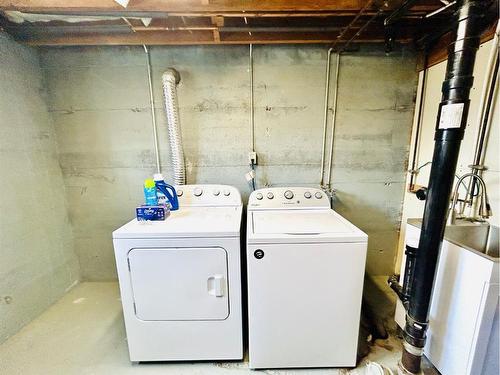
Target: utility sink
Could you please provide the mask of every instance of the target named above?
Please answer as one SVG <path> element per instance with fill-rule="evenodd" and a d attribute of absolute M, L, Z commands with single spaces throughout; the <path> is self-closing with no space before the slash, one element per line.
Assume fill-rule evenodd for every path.
<path fill-rule="evenodd" d="M 498 262 L 500 254 L 499 251 L 499 227 L 491 225 L 487 223 L 474 223 L 462 220 L 457 220 L 455 224 L 446 226 L 444 237 L 446 240 L 458 246 L 480 254 L 488 258 Z M 409 219 L 407 223 L 421 229 L 422 219 Z"/>
<path fill-rule="evenodd" d="M 485 223 L 474 223 L 463 220 L 456 220 L 455 224 L 446 227 L 435 275 L 428 318 L 429 324 L 424 353 L 442 375 L 458 375 L 499 374 L 499 298 L 500 294 L 499 251 L 499 227 Z M 409 219 L 406 227 L 405 244 L 416 248 L 420 239 L 422 219 Z M 405 327 L 405 310 L 400 302 L 396 309 L 396 321 L 399 326 Z M 405 273 L 403 260 L 401 275 Z"/>

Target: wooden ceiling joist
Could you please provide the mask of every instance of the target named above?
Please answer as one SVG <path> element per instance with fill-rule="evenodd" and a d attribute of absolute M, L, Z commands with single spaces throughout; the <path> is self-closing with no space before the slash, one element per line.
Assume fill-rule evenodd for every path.
<path fill-rule="evenodd" d="M 231 45 L 254 44 L 320 44 L 331 43 L 332 37 L 319 34 L 308 33 L 300 34 L 275 34 L 271 35 L 267 34 L 260 35 L 256 34 L 228 33 L 219 41 L 214 41 L 213 34 L 204 32 L 194 31 L 190 33 L 185 31 L 175 31 L 167 34 L 163 32 L 150 32 L 145 35 L 131 34 L 126 36 L 109 34 L 95 35 L 81 34 L 83 35 L 39 37 L 35 39 L 25 41 L 27 45 L 38 46 L 53 46 L 116 45 L 199 45 L 222 44 Z M 358 43 L 380 43 L 385 40 L 382 38 L 365 38 L 358 39 Z M 409 38 L 402 41 L 409 42 Z"/>
<path fill-rule="evenodd" d="M 68 13 L 89 12 L 99 14 L 105 12 L 183 12 L 187 14 L 194 12 L 209 12 L 213 13 L 236 12 L 292 12 L 359 11 L 365 4 L 366 0 L 250 0 L 239 1 L 227 0 L 131 0 L 126 8 L 119 5 L 113 0 L 0 0 L 0 9 L 7 10 L 15 10 L 34 13 L 38 12 L 43 13 Z M 422 0 L 410 10 L 415 11 L 428 11 L 436 9 L 436 1 L 430 0 Z"/>
<path fill-rule="evenodd" d="M 122 7 L 113 0 L 0 0 L 0 26 L 18 40 L 33 45 L 131 45 L 144 44 L 159 45 L 214 44 L 331 43 L 339 37 L 339 32 L 355 18 L 356 22 L 344 38 L 356 37 L 354 42 L 382 42 L 387 38 L 382 25 L 385 15 L 377 12 L 381 6 L 387 14 L 404 0 L 229 0 L 130 0 L 127 7 Z M 419 0 L 404 17 L 404 26 L 395 33 L 395 41 L 406 43 L 412 39 L 411 33 L 418 29 L 418 22 L 425 14 L 442 6 L 441 0 Z M 30 22 L 16 23 L 8 18 L 8 11 L 19 11 L 29 15 Z M 89 22 L 65 22 L 65 17 L 76 17 L 102 16 L 114 18 Z M 376 21 L 363 30 L 363 24 L 378 13 Z M 151 20 L 149 24 L 143 24 L 139 18 L 147 18 Z M 362 34 L 354 35 L 362 29 Z M 55 21 L 53 15 L 59 16 Z"/>

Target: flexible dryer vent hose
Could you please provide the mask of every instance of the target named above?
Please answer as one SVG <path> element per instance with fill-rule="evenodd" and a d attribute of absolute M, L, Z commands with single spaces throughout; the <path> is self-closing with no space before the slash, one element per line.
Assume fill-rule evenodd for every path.
<path fill-rule="evenodd" d="M 165 109 L 167 118 L 169 138 L 171 151 L 171 156 L 174 173 L 174 185 L 184 185 L 186 182 L 185 166 L 181 132 L 179 117 L 177 94 L 176 86 L 180 81 L 180 74 L 174 69 L 169 67 L 162 75 Z"/>

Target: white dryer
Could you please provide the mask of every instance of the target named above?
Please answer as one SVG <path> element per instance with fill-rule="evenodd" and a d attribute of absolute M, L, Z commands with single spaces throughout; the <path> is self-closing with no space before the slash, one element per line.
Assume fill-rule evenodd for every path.
<path fill-rule="evenodd" d="M 136 362 L 145 361 L 216 360 L 243 359 L 241 292 L 240 240 L 242 205 L 240 193 L 233 187 L 224 185 L 186 185 L 177 187 L 180 209 L 172 212 L 165 221 L 139 222 L 134 219 L 112 233 L 129 349 L 130 360 Z"/>
<path fill-rule="evenodd" d="M 356 365 L 356 359 L 362 294 L 367 248 L 367 235 L 330 208 L 329 198 L 320 189 L 292 187 L 286 188 L 268 188 L 254 191 L 249 198 L 247 224 L 248 319 L 249 323 L 249 367 L 254 368 L 325 367 L 351 367 Z"/>

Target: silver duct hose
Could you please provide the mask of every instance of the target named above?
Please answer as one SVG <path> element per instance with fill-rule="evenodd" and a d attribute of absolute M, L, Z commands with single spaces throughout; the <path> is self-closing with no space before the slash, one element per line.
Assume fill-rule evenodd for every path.
<path fill-rule="evenodd" d="M 171 155 L 173 166 L 173 179 L 175 185 L 184 185 L 186 182 L 184 155 L 182 145 L 182 140 L 179 117 L 177 94 L 176 86 L 180 81 L 180 74 L 174 69 L 169 67 L 163 74 L 162 79 L 166 114 L 167 118 L 169 138 L 171 151 Z"/>

